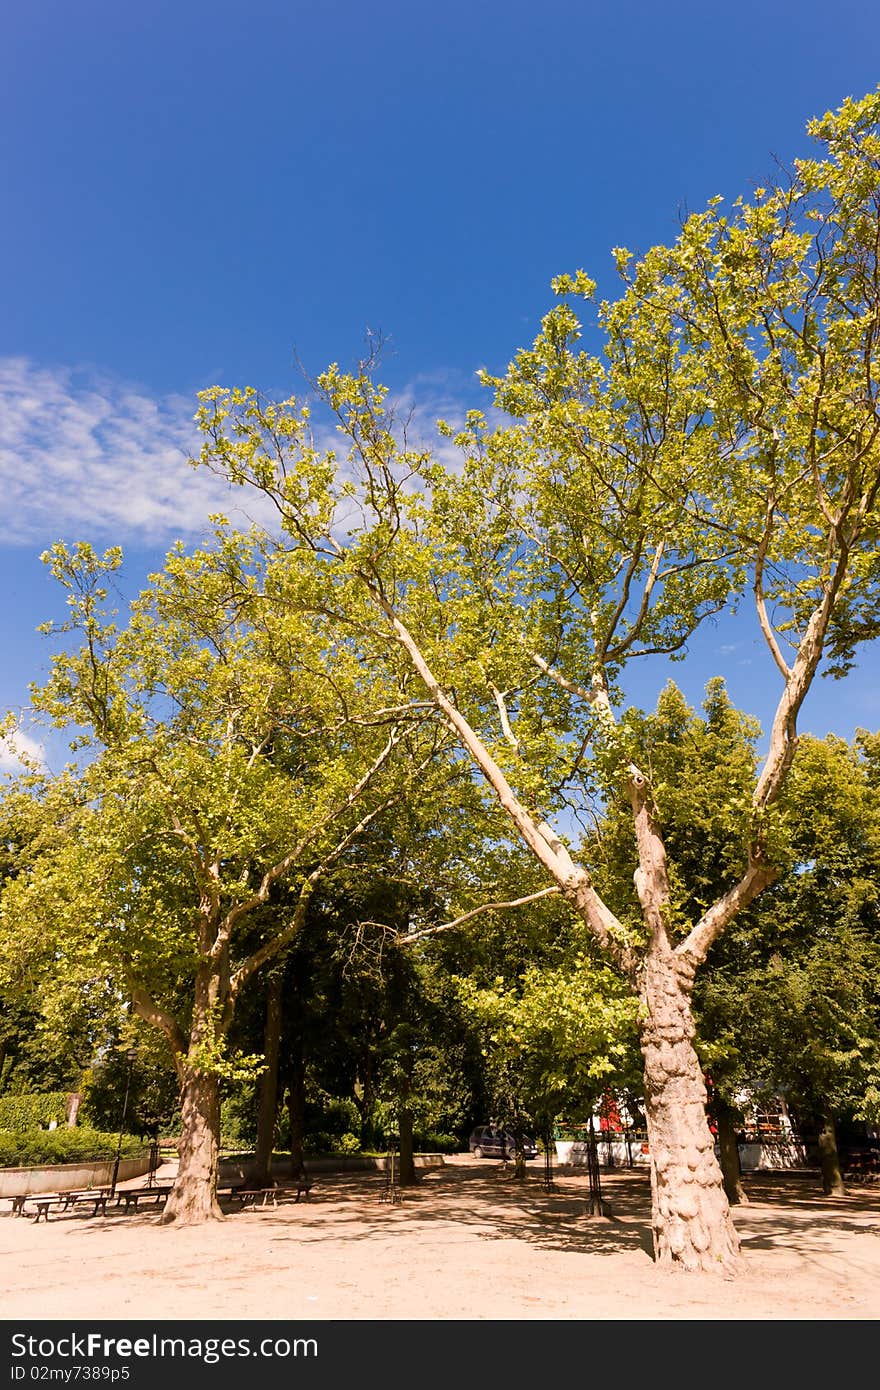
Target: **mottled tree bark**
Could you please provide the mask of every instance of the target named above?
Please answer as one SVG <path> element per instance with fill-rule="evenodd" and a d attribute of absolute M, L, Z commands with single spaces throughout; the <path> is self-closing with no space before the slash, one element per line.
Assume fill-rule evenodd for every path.
<path fill-rule="evenodd" d="M 675 945 L 671 938 L 672 910 L 662 832 L 647 777 L 631 763 L 626 772 L 639 857 L 634 879 L 642 911 L 647 948 L 644 954 L 630 931 L 600 897 L 585 866 L 577 863 L 551 827 L 530 812 L 485 744 L 438 680 L 415 639 L 369 574 L 363 580 L 434 703 L 492 789 L 503 812 L 565 898 L 588 925 L 597 943 L 631 984 L 641 1003 L 640 1043 L 644 1061 L 645 1110 L 650 1145 L 655 1257 L 660 1265 L 733 1274 L 738 1266 L 739 1247 L 706 1113 L 706 1089 L 695 1048 L 691 996 L 695 974 L 717 937 L 778 875 L 757 828 L 742 876 L 705 911 L 683 940 Z M 795 753 L 797 715 L 821 657 L 823 640 L 846 566 L 840 562 L 808 622 L 792 668 L 782 663 L 785 686 L 774 716 L 769 751 L 752 797 L 756 824 L 781 793 Z M 561 688 L 591 704 L 608 747 L 623 751 L 601 662 L 592 673 L 589 687 L 576 684 L 533 651 L 534 664 Z M 515 741 L 500 693 L 495 691 L 504 733 Z"/>
<path fill-rule="evenodd" d="M 821 1121 L 818 1137 L 818 1146 L 823 1192 L 827 1196 L 842 1196 L 847 1194 L 843 1179 L 837 1142 L 836 1127 L 833 1115 L 826 1114 L 821 1117 Z"/>
<path fill-rule="evenodd" d="M 652 1224 L 656 1259 L 660 1265 L 676 1265 L 688 1270 L 733 1273 L 738 1261 L 739 1243 L 731 1217 L 706 1113 L 706 1089 L 699 1060 L 693 1046 L 694 1028 L 690 1006 L 691 974 L 680 959 L 669 952 L 653 952 L 646 962 L 642 998 L 645 1014 L 640 1040 L 644 1062 L 645 1106 L 649 1141 L 652 1194 Z"/>
<path fill-rule="evenodd" d="M 161 1218 L 161 1224 L 194 1224 L 210 1219 L 224 1219 L 216 1196 L 220 1135 L 219 1081 L 217 1077 L 181 1062 L 181 1078 L 182 1120 L 178 1172 Z"/>
<path fill-rule="evenodd" d="M 668 933 L 669 891 L 664 843 L 647 781 L 637 768 L 631 768 L 629 789 L 639 856 L 635 883 L 651 945 L 637 974 L 641 1007 L 640 1042 L 644 1063 L 645 1108 L 649 1142 L 655 1258 L 662 1265 L 676 1264 L 688 1270 L 734 1272 L 738 1261 L 739 1242 L 733 1225 L 707 1116 L 707 1092 L 700 1063 L 693 1045 L 695 1033 L 691 1004 L 696 962 L 674 950 Z"/>

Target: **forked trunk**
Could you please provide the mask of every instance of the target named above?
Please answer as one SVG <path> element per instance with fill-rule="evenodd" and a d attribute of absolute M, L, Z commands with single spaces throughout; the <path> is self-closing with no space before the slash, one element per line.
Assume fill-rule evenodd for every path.
<path fill-rule="evenodd" d="M 640 1041 L 644 1062 L 645 1106 L 649 1142 L 652 1191 L 652 1220 L 655 1258 L 659 1264 L 697 1271 L 733 1273 L 738 1263 L 739 1243 L 734 1229 L 706 1113 L 707 1093 L 700 1064 L 693 1046 L 694 1028 L 690 1004 L 692 977 L 668 948 L 651 953 L 645 964 L 642 992 L 645 1020 L 642 1024 Z"/>
<path fill-rule="evenodd" d="M 818 1145 L 823 1191 L 825 1196 L 842 1196 L 847 1195 L 842 1173 L 836 1135 L 836 1128 L 833 1115 L 827 1114 L 822 1117 L 821 1125 L 818 1136 Z"/>
<path fill-rule="evenodd" d="M 220 1142 L 220 1110 L 218 1077 L 184 1065 L 181 1089 L 182 1119 L 178 1173 L 161 1218 L 162 1224 L 195 1224 L 212 1219 L 224 1219 L 216 1196 Z"/>

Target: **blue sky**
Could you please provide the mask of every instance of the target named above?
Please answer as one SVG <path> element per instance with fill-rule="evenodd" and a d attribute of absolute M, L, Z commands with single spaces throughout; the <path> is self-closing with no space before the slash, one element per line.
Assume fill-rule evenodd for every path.
<path fill-rule="evenodd" d="M 33 629 L 61 607 L 36 557 L 55 538 L 124 544 L 128 584 L 134 589 L 176 536 L 196 540 L 209 510 L 226 504 L 206 477 L 186 469 L 195 392 L 210 383 L 251 383 L 278 395 L 297 389 L 294 352 L 313 373 L 331 360 L 353 363 L 370 328 L 389 338 L 383 376 L 393 390 L 418 403 L 425 419 L 474 400 L 477 367 L 499 368 L 533 336 L 550 300 L 550 277 L 581 265 L 611 290 L 611 246 L 640 250 L 674 236 L 680 214 L 719 193 L 732 198 L 769 176 L 775 159 L 807 152 L 806 121 L 880 81 L 880 37 L 873 8 L 862 0 L 735 5 L 564 2 L 326 3 L 179 0 L 132 7 L 99 0 L 43 0 L 6 9 L 0 65 L 3 216 L 0 220 L 0 464 L 3 474 L 0 569 L 4 606 L 0 708 L 25 706 L 28 682 L 45 668 L 49 646 Z M 709 675 L 726 674 L 733 698 L 766 720 L 777 678 L 750 626 L 723 623 L 702 633 L 676 677 L 694 701 Z M 810 697 L 802 727 L 843 734 L 880 724 L 877 653 L 872 650 L 845 684 L 822 682 Z M 646 667 L 633 694 L 650 704 L 669 671 Z"/>

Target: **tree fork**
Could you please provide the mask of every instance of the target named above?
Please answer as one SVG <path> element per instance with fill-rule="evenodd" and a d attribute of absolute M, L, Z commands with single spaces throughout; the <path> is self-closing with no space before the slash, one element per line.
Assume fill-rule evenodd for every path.
<path fill-rule="evenodd" d="M 739 1243 L 732 1221 L 707 1115 L 707 1093 L 702 1071 L 693 1043 L 695 1031 L 690 1003 L 695 970 L 690 962 L 673 951 L 668 936 L 669 889 L 665 847 L 647 779 L 636 767 L 630 767 L 628 788 L 640 861 L 634 877 L 650 944 L 642 971 L 640 997 L 644 1012 L 639 1037 L 644 1063 L 645 1102 L 652 1187 L 652 1221 L 655 1257 L 660 1265 L 676 1263 L 686 1269 L 733 1273 L 738 1265 Z"/>

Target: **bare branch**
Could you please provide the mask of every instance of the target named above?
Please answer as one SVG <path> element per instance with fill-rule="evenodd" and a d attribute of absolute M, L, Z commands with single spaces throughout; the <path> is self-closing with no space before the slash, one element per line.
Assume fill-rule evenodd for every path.
<path fill-rule="evenodd" d="M 380 753 L 342 802 L 333 807 L 290 851 L 265 871 L 257 890 L 244 901 L 238 904 L 228 912 L 218 931 L 210 953 L 213 960 L 218 960 L 229 941 L 237 922 L 268 900 L 271 888 L 275 882 L 284 877 L 296 862 L 302 858 L 309 845 L 318 834 L 352 806 L 362 794 L 372 779 L 385 763 L 401 736 L 396 725 Z"/>
<path fill-rule="evenodd" d="M 529 904 L 551 895 L 558 895 L 561 890 L 557 885 L 552 885 L 529 895 L 513 900 L 486 903 L 463 914 L 448 922 L 431 927 L 420 929 L 397 938 L 398 944 L 405 945 L 411 944 L 426 937 L 455 928 L 483 912 L 511 909 Z M 382 926 L 378 923 L 365 923 L 361 925 Z"/>
<path fill-rule="evenodd" d="M 171 1047 L 176 1065 L 178 1065 L 178 1059 L 185 1056 L 187 1049 L 187 1040 L 176 1020 L 165 1010 L 155 1002 L 149 993 L 140 985 L 132 985 L 131 990 L 131 1001 L 137 1015 L 164 1033 Z"/>
<path fill-rule="evenodd" d="M 712 944 L 721 934 L 732 919 L 745 908 L 768 886 L 778 877 L 779 872 L 774 866 L 753 860 L 738 883 L 711 906 L 683 941 L 675 949 L 675 955 L 688 957 L 695 969 L 704 961 Z"/>
<path fill-rule="evenodd" d="M 774 503 L 771 498 L 768 502 L 764 530 L 756 553 L 753 591 L 761 629 L 774 660 L 785 680 L 789 680 L 791 672 L 783 657 L 768 617 L 763 587 L 763 576 L 767 553 L 773 529 Z"/>
<path fill-rule="evenodd" d="M 239 966 L 231 977 L 225 1010 L 225 1014 L 231 1017 L 237 995 L 245 982 L 269 960 L 275 957 L 291 943 L 301 928 L 310 899 L 319 880 L 338 860 L 345 851 L 368 827 L 378 816 L 399 800 L 403 794 L 401 790 L 373 808 L 348 832 L 337 843 L 322 859 L 306 878 L 302 886 L 292 920 L 284 930 L 266 942 Z M 429 764 L 433 755 L 428 756 L 412 772 L 416 778 Z"/>
<path fill-rule="evenodd" d="M 498 710 L 503 734 L 512 747 L 518 752 L 520 745 L 511 725 L 504 695 L 495 685 L 490 682 L 489 687 Z"/>
<path fill-rule="evenodd" d="M 591 705 L 595 703 L 595 692 L 570 681 L 536 653 L 529 649 L 528 654 L 536 666 L 558 685 L 569 693 L 584 699 Z"/>

